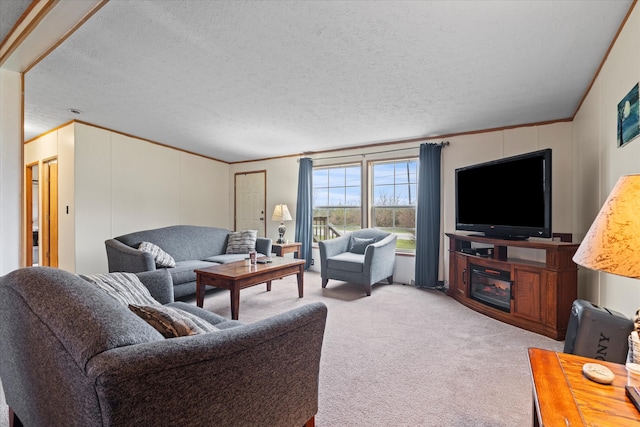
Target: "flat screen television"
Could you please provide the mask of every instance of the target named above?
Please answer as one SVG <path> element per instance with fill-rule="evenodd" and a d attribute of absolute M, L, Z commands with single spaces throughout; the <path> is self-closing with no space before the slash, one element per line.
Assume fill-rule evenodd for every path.
<path fill-rule="evenodd" d="M 552 175 L 551 170 L 552 152 L 550 148 L 538 151 L 455 169 L 455 212 L 456 230 L 481 232 L 488 237 L 508 239 L 526 239 L 530 237 L 550 238 L 552 231 Z"/>

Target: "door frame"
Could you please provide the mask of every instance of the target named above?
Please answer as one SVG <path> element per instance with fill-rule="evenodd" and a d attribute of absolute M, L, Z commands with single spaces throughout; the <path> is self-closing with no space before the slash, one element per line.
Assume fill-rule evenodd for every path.
<path fill-rule="evenodd" d="M 38 187 L 40 187 L 40 180 L 39 175 L 40 169 L 38 161 L 25 165 L 25 223 L 24 230 L 25 266 L 33 266 L 33 222 L 34 218 L 33 211 L 33 168 L 38 166 Z M 40 228 L 40 224 L 38 224 L 38 231 Z M 38 203 L 39 209 L 40 212 L 40 203 Z M 37 217 L 40 218 L 40 213 Z"/>
<path fill-rule="evenodd" d="M 43 216 L 41 221 L 45 229 L 42 241 L 47 242 L 41 246 L 43 251 L 41 258 L 43 259 L 42 265 L 53 267 L 58 267 L 59 258 L 58 253 L 58 167 L 58 159 L 55 157 L 47 159 L 42 162 L 43 176 L 44 185 L 39 186 L 41 192 L 43 196 Z"/>
<path fill-rule="evenodd" d="M 58 251 L 58 244 L 59 240 L 58 229 L 58 157 L 54 156 L 25 165 L 25 175 L 24 192 L 25 196 L 24 231 L 25 265 L 32 266 L 36 261 L 38 265 L 58 267 L 59 260 Z M 34 166 L 38 166 L 38 260 L 33 259 L 33 196 L 33 180 L 34 176 L 33 171 Z"/>

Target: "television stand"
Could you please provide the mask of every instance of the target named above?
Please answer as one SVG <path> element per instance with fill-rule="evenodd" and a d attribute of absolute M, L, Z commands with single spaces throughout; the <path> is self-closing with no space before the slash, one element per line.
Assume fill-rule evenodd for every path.
<path fill-rule="evenodd" d="M 481 234 L 471 234 L 470 237 L 484 237 L 499 240 L 528 240 L 530 236 L 524 235 L 501 235 Z"/>
<path fill-rule="evenodd" d="M 448 295 L 469 308 L 506 323 L 559 340 L 564 340 L 571 311 L 571 305 L 577 297 L 577 265 L 571 260 L 579 245 L 573 243 L 542 240 L 509 240 L 483 236 L 446 233 L 449 239 L 449 284 Z M 472 269 L 479 267 L 508 273 L 505 282 L 511 282 L 510 295 L 501 309 L 472 297 L 472 288 L 478 285 L 471 282 Z M 544 262 L 539 262 L 508 257 L 508 248 L 524 248 L 544 251 Z M 462 249 L 471 248 L 472 243 L 477 243 L 493 245 L 493 254 L 491 258 L 476 255 Z M 490 280 L 489 285 L 494 286 Z"/>

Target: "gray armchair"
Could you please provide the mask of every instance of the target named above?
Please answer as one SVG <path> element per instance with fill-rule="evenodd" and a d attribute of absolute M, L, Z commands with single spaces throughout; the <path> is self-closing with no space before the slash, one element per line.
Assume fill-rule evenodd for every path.
<path fill-rule="evenodd" d="M 378 229 L 370 228 L 355 231 L 337 238 L 319 242 L 321 269 L 322 287 L 326 288 L 329 279 L 340 280 L 365 285 L 366 294 L 370 297 L 373 284 L 385 279 L 392 285 L 394 271 L 396 243 L 397 238 L 395 234 L 382 231 Z"/>
<path fill-rule="evenodd" d="M 326 317 L 326 305 L 315 302 L 250 324 L 229 320 L 185 302 L 170 302 L 173 297 L 169 272 L 161 270 L 137 275 L 158 301 L 191 313 L 215 326 L 219 330 L 196 335 L 166 338 L 121 303 L 75 274 L 48 267 L 31 267 L 13 271 L 0 279 L 0 376 L 10 410 L 10 424 L 30 426 L 289 426 L 312 425 L 318 406 L 319 365 Z"/>

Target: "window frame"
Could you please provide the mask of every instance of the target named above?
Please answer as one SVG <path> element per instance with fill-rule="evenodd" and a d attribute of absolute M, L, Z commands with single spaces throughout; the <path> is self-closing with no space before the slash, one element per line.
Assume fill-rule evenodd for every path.
<path fill-rule="evenodd" d="M 387 163 L 394 163 L 406 161 L 412 161 L 416 163 L 415 176 L 415 188 L 416 192 L 415 199 L 415 205 L 398 205 L 398 207 L 405 208 L 413 208 L 417 217 L 418 188 L 419 166 L 419 156 L 417 154 L 389 157 L 383 157 L 372 159 L 365 159 L 349 162 L 328 163 L 320 165 L 313 165 L 313 172 L 315 178 L 315 171 L 319 169 L 327 169 L 354 166 L 360 167 L 361 175 L 360 185 L 361 201 L 360 207 L 361 213 L 361 228 L 373 227 L 374 221 L 374 174 L 373 169 L 376 164 Z M 415 255 L 415 248 L 396 248 L 396 253 L 403 253 L 411 255 Z M 316 197 L 313 197 L 312 204 L 312 212 L 317 209 L 314 203 Z M 320 205 L 320 209 L 331 208 L 328 206 Z M 315 179 L 314 182 L 312 191 L 315 191 Z M 412 229 L 416 229 L 416 223 Z"/>
<path fill-rule="evenodd" d="M 367 207 L 367 221 L 368 227 L 377 228 L 381 228 L 374 225 L 375 221 L 375 195 L 374 168 L 376 164 L 391 163 L 397 163 L 410 161 L 416 163 L 415 174 L 415 205 L 391 205 L 397 208 L 413 208 L 415 212 L 414 217 L 414 236 L 416 236 L 416 231 L 417 225 L 415 221 L 417 217 L 419 164 L 419 155 L 406 155 L 404 156 L 398 156 L 390 158 L 384 158 L 368 160 L 367 165 L 368 176 L 366 185 L 369 196 Z M 415 248 L 400 248 L 396 247 L 396 253 L 406 253 L 415 254 Z M 394 174 L 394 186 L 404 184 L 395 184 L 395 178 L 398 174 Z M 411 184 L 410 179 L 407 184 Z M 398 228 L 394 226 L 393 229 Z"/>
<path fill-rule="evenodd" d="M 366 219 L 363 213 L 364 212 L 365 200 L 364 188 L 363 183 L 364 179 L 363 168 L 363 164 L 360 160 L 353 162 L 344 162 L 336 164 L 330 164 L 318 166 L 313 165 L 313 176 L 312 193 L 315 193 L 317 187 L 316 186 L 315 172 L 322 169 L 327 170 L 355 167 L 359 168 L 360 175 L 359 180 L 359 190 L 360 205 L 356 207 L 360 209 L 359 228 L 364 228 L 365 221 Z M 345 195 L 345 205 L 319 205 L 319 208 L 315 204 L 315 195 L 312 196 L 312 213 L 317 209 L 325 209 L 329 210 L 334 209 L 347 209 L 351 206 L 347 205 L 348 200 L 346 194 Z M 322 187 L 327 189 L 327 202 L 330 202 L 330 198 L 331 180 L 329 176 L 327 178 L 327 187 Z M 356 186 L 347 186 L 346 177 L 345 175 L 345 187 L 333 187 L 336 188 L 345 188 L 345 192 L 347 188 Z M 342 226 L 345 232 L 347 232 L 347 224 L 343 222 Z"/>

